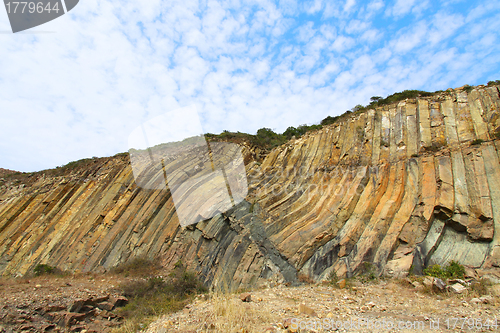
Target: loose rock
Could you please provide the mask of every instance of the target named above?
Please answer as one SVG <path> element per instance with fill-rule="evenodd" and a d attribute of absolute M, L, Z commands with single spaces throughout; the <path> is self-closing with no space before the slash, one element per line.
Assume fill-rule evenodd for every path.
<path fill-rule="evenodd" d="M 304 304 L 300 304 L 299 307 L 299 313 L 302 314 L 307 314 L 307 315 L 316 317 L 317 315 L 315 311 L 313 309 L 309 307 Z"/>
<path fill-rule="evenodd" d="M 460 294 L 466 291 L 468 289 L 463 286 L 463 285 L 459 283 L 455 283 L 454 285 L 450 286 L 451 291 L 457 294 Z"/>
<path fill-rule="evenodd" d="M 241 300 L 241 301 L 246 302 L 251 302 L 251 294 L 249 293 L 243 293 L 239 296 Z"/>

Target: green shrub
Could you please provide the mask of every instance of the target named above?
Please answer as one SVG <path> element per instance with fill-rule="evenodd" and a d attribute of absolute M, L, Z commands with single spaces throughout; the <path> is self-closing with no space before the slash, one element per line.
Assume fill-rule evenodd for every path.
<path fill-rule="evenodd" d="M 395 93 L 384 98 L 378 96 L 374 96 L 370 98 L 370 103 L 365 106 L 359 104 L 352 108 L 352 112 L 359 113 L 363 112 L 369 109 L 374 109 L 381 106 L 399 102 L 399 101 L 412 98 L 432 96 L 434 93 L 424 91 L 416 90 L 403 90 L 405 91 Z"/>
<path fill-rule="evenodd" d="M 337 286 L 337 281 L 338 283 L 339 279 L 337 275 L 335 270 L 332 270 L 332 271 L 329 275 L 327 279 L 328 283 L 333 286 Z"/>
<path fill-rule="evenodd" d="M 423 272 L 424 272 L 424 275 L 440 278 L 444 278 L 445 274 L 444 270 L 442 269 L 440 265 L 436 264 L 435 265 L 425 268 Z"/>
<path fill-rule="evenodd" d="M 56 273 L 56 269 L 46 264 L 39 264 L 34 268 L 34 272 L 35 276 L 38 276 L 48 274 L 52 274 Z"/>
<path fill-rule="evenodd" d="M 451 261 L 445 268 L 446 275 L 450 278 L 454 278 L 463 279 L 465 275 L 465 270 L 464 266 L 455 261 Z"/>
<path fill-rule="evenodd" d="M 430 145 L 432 146 L 425 147 L 426 152 L 427 151 L 434 152 L 440 151 L 439 150 L 445 146 L 443 143 L 439 142 L 434 142 Z"/>
<path fill-rule="evenodd" d="M 464 87 L 463 87 L 466 92 L 470 93 L 474 88 L 473 86 L 468 85 L 464 85 Z"/>
<path fill-rule="evenodd" d="M 65 170 L 73 170 L 82 167 L 87 166 L 91 163 L 92 163 L 99 158 L 96 157 L 92 157 L 94 158 L 86 158 L 75 161 L 70 162 L 60 168 L 64 169 Z"/>
<path fill-rule="evenodd" d="M 352 112 L 356 113 L 357 112 L 361 112 L 367 109 L 366 108 L 366 107 L 360 104 L 356 105 L 352 110 Z"/>
<path fill-rule="evenodd" d="M 435 265 L 425 268 L 423 272 L 425 275 L 434 277 L 442 279 L 463 279 L 465 275 L 465 270 L 464 266 L 455 261 L 450 261 L 448 265 L 443 268 L 439 265 Z"/>
<path fill-rule="evenodd" d="M 152 316 L 157 316 L 181 310 L 187 303 L 192 295 L 196 293 L 204 293 L 208 291 L 203 284 L 198 280 L 195 273 L 187 271 L 180 260 L 171 273 L 166 277 L 157 276 L 128 282 L 119 286 L 125 296 L 129 299 L 129 303 L 124 307 L 119 309 L 118 313 L 126 319 L 124 326 L 128 327 L 133 326 L 131 331 L 135 332 L 139 329 L 145 328 L 138 326 L 142 324 L 152 322 Z"/>
<path fill-rule="evenodd" d="M 371 98 L 371 103 L 367 106 L 363 109 L 373 108 L 398 102 L 402 100 L 413 98 L 422 97 L 426 97 L 431 96 L 434 94 L 429 92 L 417 90 L 403 90 L 405 91 L 395 93 L 384 98 L 378 97 L 380 96 L 375 96 Z"/>
<path fill-rule="evenodd" d="M 363 266 L 364 266 L 363 272 L 360 277 L 361 277 L 361 280 L 365 282 L 372 281 L 377 279 L 377 276 L 375 272 L 376 267 L 373 263 L 369 262 L 363 262 Z"/>
<path fill-rule="evenodd" d="M 323 126 L 329 125 L 334 123 L 338 121 L 340 117 L 341 116 L 337 116 L 331 117 L 332 116 L 328 116 L 319 123 Z"/>
<path fill-rule="evenodd" d="M 292 126 L 288 127 L 286 131 L 282 134 L 283 137 L 288 140 L 292 138 L 293 135 L 297 138 L 301 137 L 301 136 L 310 131 L 320 129 L 324 126 L 323 122 L 319 125 L 309 125 L 303 124 L 296 128 Z"/>
<path fill-rule="evenodd" d="M 206 138 L 213 141 L 221 140 L 224 141 L 232 141 L 238 143 L 245 141 L 263 149 L 268 150 L 272 149 L 281 145 L 293 137 L 298 138 L 302 136 L 306 133 L 315 130 L 320 129 L 324 126 L 333 124 L 349 116 L 353 112 L 357 114 L 372 109 L 386 105 L 396 103 L 402 100 L 420 97 L 427 97 L 444 91 L 437 91 L 434 93 L 418 90 L 406 90 L 389 95 L 385 98 L 378 96 L 372 96 L 368 105 L 364 106 L 359 104 L 339 116 L 328 116 L 321 121 L 320 124 L 306 125 L 301 125 L 297 127 L 289 126 L 282 134 L 276 133 L 270 128 L 260 128 L 255 135 L 237 132 L 232 132 L 225 130 L 219 135 L 209 133 L 205 134 Z M 432 146 L 429 151 L 438 151 L 441 146 L 437 147 Z M 376 120 L 380 120 L 380 114 L 376 112 L 375 116 Z M 389 143 L 382 143 L 382 146 L 388 147 Z"/>
<path fill-rule="evenodd" d="M 257 145 L 262 146 L 273 148 L 277 147 L 285 142 L 285 138 L 281 135 L 275 132 L 269 128 L 262 128 L 257 131 L 255 138 Z"/>
<path fill-rule="evenodd" d="M 365 134 L 364 129 L 360 126 L 359 125 L 356 129 L 357 134 L 358 138 L 359 141 L 363 141 Z"/>
<path fill-rule="evenodd" d="M 472 145 L 479 145 L 485 141 L 481 139 L 476 139 L 472 141 L 471 144 Z"/>

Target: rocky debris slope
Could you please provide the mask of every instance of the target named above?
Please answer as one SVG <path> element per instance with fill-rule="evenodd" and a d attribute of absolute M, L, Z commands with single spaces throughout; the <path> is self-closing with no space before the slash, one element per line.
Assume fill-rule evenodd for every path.
<path fill-rule="evenodd" d="M 340 289 L 325 285 L 306 286 L 286 288 L 282 286 L 251 292 L 251 301 L 243 302 L 237 294 L 216 294 L 206 299 L 199 297 L 180 312 L 165 316 L 149 326 L 148 333 L 186 332 L 265 332 L 269 333 L 316 332 L 454 332 L 458 330 L 481 332 L 497 331 L 500 327 L 500 313 L 498 309 L 498 297 L 488 296 L 474 297 L 467 293 L 460 294 L 448 293 L 434 293 L 429 290 L 425 291 L 420 287 L 415 288 L 409 282 L 405 285 L 392 281 L 379 281 L 375 283 L 362 284 L 354 281 L 355 285 Z"/>
<path fill-rule="evenodd" d="M 128 300 L 115 290 L 112 282 L 117 283 L 119 279 L 103 276 L 96 280 L 92 276 L 87 277 L 49 278 L 37 278 L 30 280 L 25 279 L 19 280 L 1 280 L 0 285 L 0 332 L 78 332 L 108 332 L 114 327 L 120 326 L 123 318 L 113 312 L 117 308 L 126 305 Z"/>
<path fill-rule="evenodd" d="M 366 262 L 375 264 L 374 274 L 403 275 L 411 268 L 417 273 L 430 264 L 443 264 L 456 259 L 475 273 L 499 282 L 500 252 L 500 233 L 496 232 L 500 222 L 500 166 L 499 161 L 500 101 L 498 88 L 480 86 L 472 89 L 456 89 L 432 96 L 411 99 L 344 117 L 338 122 L 280 146 L 258 161 L 252 147 L 243 146 L 249 191 L 244 201 L 224 213 L 185 228 L 180 227 L 170 191 L 139 188 L 134 181 L 132 169 L 125 156 L 97 161 L 89 167 L 59 176 L 41 176 L 27 184 L 11 181 L 0 183 L 0 271 L 4 275 L 23 275 L 41 263 L 72 271 L 93 271 L 106 270 L 134 256 L 156 258 L 169 268 L 181 260 L 208 285 L 235 289 L 284 282 L 295 283 L 300 277 L 320 281 L 333 275 L 350 276 L 366 269 Z M 196 175 L 196 158 L 172 161 L 184 165 L 187 173 Z M 151 173 L 153 182 L 164 170 L 146 171 Z"/>

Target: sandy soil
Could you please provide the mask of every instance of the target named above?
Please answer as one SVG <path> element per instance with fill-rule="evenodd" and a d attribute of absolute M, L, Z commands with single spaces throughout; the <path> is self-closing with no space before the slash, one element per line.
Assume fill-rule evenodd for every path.
<path fill-rule="evenodd" d="M 231 294 L 214 294 L 208 297 L 200 296 L 181 312 L 166 316 L 151 325 L 147 333 L 160 332 L 327 332 L 333 331 L 352 332 L 453 332 L 462 331 L 471 332 L 500 331 L 500 323 L 496 324 L 496 320 L 500 319 L 499 298 L 490 296 L 479 298 L 471 290 L 459 295 L 451 292 L 433 293 L 420 286 L 416 288 L 406 281 L 379 281 L 371 284 L 356 283 L 343 289 L 325 285 L 290 287 L 279 286 L 274 288 L 250 292 L 251 302 L 242 302 L 245 295 Z"/>

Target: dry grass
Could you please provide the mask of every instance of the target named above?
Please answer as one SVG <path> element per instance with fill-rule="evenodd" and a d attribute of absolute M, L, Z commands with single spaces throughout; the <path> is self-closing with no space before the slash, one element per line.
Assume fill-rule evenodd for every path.
<path fill-rule="evenodd" d="M 112 268 L 110 271 L 111 274 L 127 276 L 152 276 L 161 269 L 161 265 L 159 265 L 158 260 L 155 260 L 144 257 L 134 257 L 123 263 L 122 263 L 117 266 Z"/>
<path fill-rule="evenodd" d="M 248 303 L 242 302 L 236 294 L 232 293 L 215 292 L 208 295 L 209 299 L 206 304 L 207 306 L 204 311 L 199 311 L 195 315 L 199 320 L 195 323 L 186 323 L 183 319 L 179 320 L 179 326 L 176 326 L 166 317 L 158 321 L 149 328 L 148 332 L 170 332 L 179 331 L 200 332 L 255 333 L 262 333 L 261 324 L 273 322 L 272 314 L 264 308 L 256 307 L 254 303 Z"/>
<path fill-rule="evenodd" d="M 232 333 L 235 332 L 258 332 L 255 328 L 259 326 L 262 322 L 271 322 L 271 317 L 269 313 L 263 311 L 259 312 L 253 309 L 248 304 L 244 303 L 239 299 L 230 294 L 214 294 L 212 297 L 213 310 L 211 312 L 210 319 L 214 326 L 215 331 Z"/>
<path fill-rule="evenodd" d="M 490 281 L 484 278 L 483 278 L 478 281 L 475 281 L 471 284 L 470 291 L 471 296 L 475 297 L 479 297 L 491 294 L 490 289 L 491 285 L 492 285 Z"/>
<path fill-rule="evenodd" d="M 119 309 L 117 313 L 126 319 L 122 326 L 112 331 L 115 333 L 122 332 L 127 333 L 135 332 L 147 328 L 149 324 L 158 318 L 159 316 L 181 310 L 188 302 L 192 300 L 194 294 L 206 292 L 205 288 L 198 280 L 195 274 L 186 270 L 180 261 L 168 277 L 155 276 L 151 277 L 142 277 L 128 282 L 120 287 L 124 295 L 129 299 L 129 303 L 124 307 Z M 143 260 L 127 265 L 122 272 L 141 272 L 147 276 L 151 273 L 145 269 L 145 263 Z"/>

